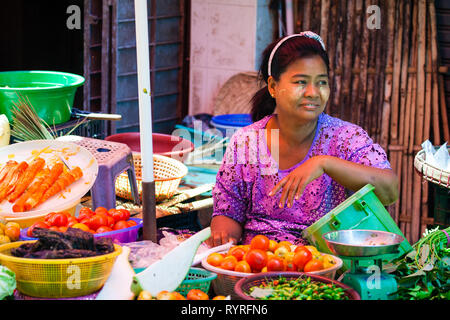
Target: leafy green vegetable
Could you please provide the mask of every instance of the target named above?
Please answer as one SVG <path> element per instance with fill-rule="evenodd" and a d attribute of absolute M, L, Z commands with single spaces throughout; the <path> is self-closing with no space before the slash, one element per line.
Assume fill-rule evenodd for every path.
<path fill-rule="evenodd" d="M 423 238 L 418 241 L 413 247 L 413 250 L 394 260 L 389 268 L 395 276 L 398 283 L 397 299 L 404 300 L 450 300 L 450 251 L 448 248 L 447 237 L 442 230 L 434 229 L 425 233 Z M 449 227 L 444 231 L 449 232 Z"/>
<path fill-rule="evenodd" d="M 0 300 L 2 300 L 12 295 L 16 286 L 16 282 L 15 273 L 6 267 L 0 265 Z"/>

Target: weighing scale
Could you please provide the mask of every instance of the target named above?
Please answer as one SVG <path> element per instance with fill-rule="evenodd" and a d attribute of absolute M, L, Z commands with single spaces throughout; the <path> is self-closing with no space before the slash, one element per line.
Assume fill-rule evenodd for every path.
<path fill-rule="evenodd" d="M 343 274 L 342 282 L 356 290 L 360 295 L 362 300 L 388 300 L 396 298 L 394 294 L 397 290 L 397 282 L 394 276 L 383 271 L 383 261 L 394 259 L 400 254 L 398 248 L 404 238 L 394 233 L 382 231 L 368 230 L 340 230 L 326 233 L 323 237 L 329 249 L 335 254 L 340 257 L 351 261 L 351 269 Z"/>

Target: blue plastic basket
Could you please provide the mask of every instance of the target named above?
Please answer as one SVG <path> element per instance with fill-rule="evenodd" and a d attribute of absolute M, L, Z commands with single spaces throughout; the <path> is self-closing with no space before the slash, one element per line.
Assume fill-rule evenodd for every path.
<path fill-rule="evenodd" d="M 229 136 L 239 129 L 243 127 L 247 126 L 253 123 L 250 114 L 227 114 L 223 115 L 214 116 L 211 120 L 211 124 L 219 130 L 225 135 Z"/>
<path fill-rule="evenodd" d="M 253 123 L 252 119 L 250 114 L 226 114 L 224 115 L 219 115 L 212 117 L 211 121 L 212 121 L 216 124 L 224 126 L 240 127 L 244 127 L 249 125 Z"/>

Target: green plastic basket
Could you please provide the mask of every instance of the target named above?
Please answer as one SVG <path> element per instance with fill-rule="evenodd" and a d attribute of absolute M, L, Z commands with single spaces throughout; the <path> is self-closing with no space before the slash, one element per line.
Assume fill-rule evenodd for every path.
<path fill-rule="evenodd" d="M 217 278 L 217 274 L 200 268 L 190 268 L 190 269 L 185 279 L 176 290 L 176 291 L 186 297 L 188 293 L 191 289 L 199 289 L 204 292 L 208 293 L 212 281 Z"/>
<path fill-rule="evenodd" d="M 186 297 L 188 293 L 192 289 L 199 289 L 204 292 L 208 293 L 212 281 L 217 278 L 217 274 L 201 268 L 195 268 L 191 267 L 189 271 L 182 283 L 179 286 L 176 291 Z M 138 273 L 146 269 L 144 268 L 136 268 L 134 272 Z"/>
<path fill-rule="evenodd" d="M 411 251 L 412 247 L 386 209 L 373 191 L 375 189 L 373 185 L 368 184 L 356 192 L 339 205 L 309 227 L 303 231 L 303 236 L 320 251 L 333 254 L 322 237 L 322 235 L 330 231 L 358 229 L 385 231 L 394 233 L 400 235 L 405 239 L 401 244 L 399 248 L 399 255 Z M 342 257 L 344 264 L 343 269 L 350 268 L 351 261 Z"/>

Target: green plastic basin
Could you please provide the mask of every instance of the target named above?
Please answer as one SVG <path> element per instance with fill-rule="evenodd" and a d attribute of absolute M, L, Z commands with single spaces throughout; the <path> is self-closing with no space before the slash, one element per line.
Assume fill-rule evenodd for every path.
<path fill-rule="evenodd" d="M 84 77 L 75 74 L 52 71 L 9 71 L 5 72 L 0 72 L 0 113 L 5 114 L 10 122 L 12 122 L 12 112 L 13 102 L 18 102 L 20 95 L 28 99 L 38 115 L 42 119 L 49 125 L 54 125 L 66 122 L 70 119 L 75 94 L 78 87 L 83 85 L 85 81 Z"/>

